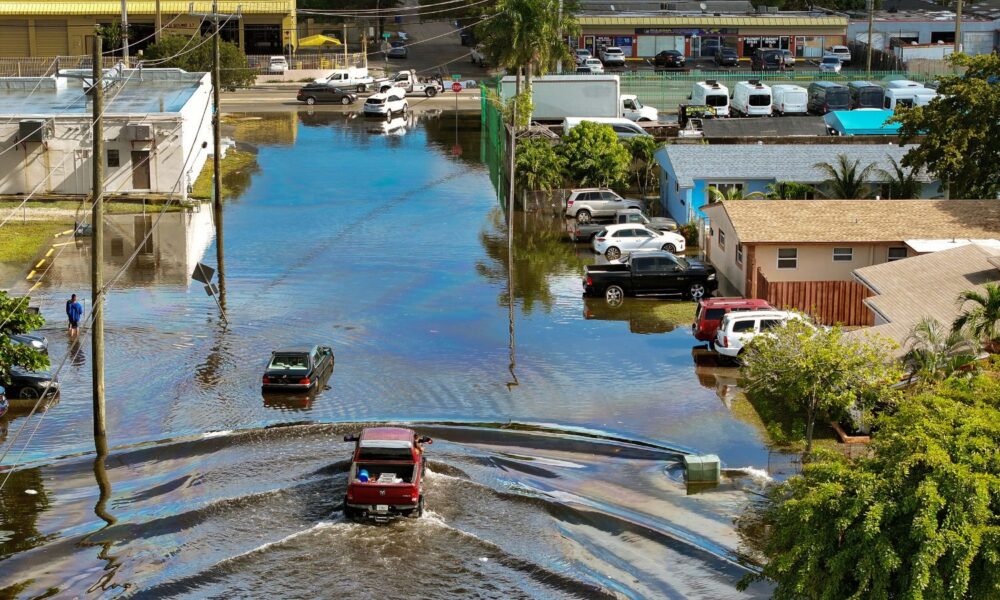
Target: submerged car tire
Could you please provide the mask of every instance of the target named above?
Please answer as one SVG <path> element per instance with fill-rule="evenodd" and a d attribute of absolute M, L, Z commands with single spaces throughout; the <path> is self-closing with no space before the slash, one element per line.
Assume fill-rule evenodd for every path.
<path fill-rule="evenodd" d="M 707 289 L 703 283 L 697 282 L 690 285 L 687 294 L 688 298 L 695 301 L 698 301 L 707 296 Z"/>
<path fill-rule="evenodd" d="M 423 515 L 424 511 L 424 499 L 422 495 L 418 500 L 417 508 L 413 509 L 408 516 L 411 518 L 419 518 Z"/>
<path fill-rule="evenodd" d="M 621 257 L 621 251 L 616 247 L 612 246 L 607 248 L 604 254 L 608 260 L 613 260 L 617 259 Z"/>
<path fill-rule="evenodd" d="M 311 106 L 316 104 L 316 98 L 312 96 L 308 96 L 305 100 L 306 104 Z"/>
<path fill-rule="evenodd" d="M 343 96 L 341 100 L 341 104 L 346 106 L 346 105 L 350 105 L 351 101 L 350 97 L 346 96 Z"/>
<path fill-rule="evenodd" d="M 612 285 L 605 289 L 605 297 L 606 301 L 609 306 L 619 306 L 623 303 L 625 295 L 624 291 L 620 286 Z"/>
<path fill-rule="evenodd" d="M 583 224 L 590 223 L 592 219 L 592 216 L 589 210 L 583 209 L 577 212 L 576 217 L 577 222 Z"/>
<path fill-rule="evenodd" d="M 669 243 L 662 245 L 661 250 L 672 253 L 676 253 L 676 248 L 674 244 Z"/>
<path fill-rule="evenodd" d="M 23 387 L 19 392 L 18 397 L 21 399 L 36 399 L 40 397 L 39 391 L 34 388 L 30 387 Z"/>
<path fill-rule="evenodd" d="M 425 94 L 428 98 L 433 97 L 437 94 L 437 89 L 433 87 L 430 87 L 425 90 Z"/>

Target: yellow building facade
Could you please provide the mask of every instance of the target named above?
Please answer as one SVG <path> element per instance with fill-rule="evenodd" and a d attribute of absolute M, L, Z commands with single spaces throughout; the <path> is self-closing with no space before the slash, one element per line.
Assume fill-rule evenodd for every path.
<path fill-rule="evenodd" d="M 76 2 L 41 0 L 0 0 L 0 57 L 46 57 L 84 55 L 90 52 L 96 25 L 110 24 L 121 20 L 121 2 L 117 0 L 84 0 Z M 222 38 L 238 44 L 248 55 L 280 54 L 289 46 L 297 45 L 295 0 L 259 0 L 240 2 L 218 1 L 218 12 L 232 14 L 239 11 L 242 18 L 229 20 L 222 28 Z M 192 2 L 185 0 L 131 0 L 126 3 L 130 33 L 130 53 L 134 55 L 154 41 L 158 22 L 161 28 L 160 35 L 191 35 L 196 32 L 207 33 L 211 31 L 211 23 L 199 16 L 190 15 Z M 212 1 L 198 0 L 193 3 L 193 13 L 207 13 L 212 11 Z"/>

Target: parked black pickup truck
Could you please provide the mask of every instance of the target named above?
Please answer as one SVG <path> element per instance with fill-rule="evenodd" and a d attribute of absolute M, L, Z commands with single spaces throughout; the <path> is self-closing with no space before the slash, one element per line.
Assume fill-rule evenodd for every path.
<path fill-rule="evenodd" d="M 621 224 L 632 223 L 645 225 L 649 228 L 658 231 L 668 231 L 673 232 L 677 231 L 677 225 L 674 220 L 666 217 L 647 217 L 640 211 L 635 209 L 618 210 L 611 219 L 595 220 L 587 223 L 580 223 L 575 220 L 567 220 L 567 228 L 570 239 L 575 242 L 589 242 L 599 232 L 610 224 Z"/>
<path fill-rule="evenodd" d="M 698 300 L 711 294 L 717 287 L 717 277 L 715 268 L 698 261 L 676 256 L 667 252 L 650 252 L 638 254 L 632 254 L 620 263 L 587 266 L 583 283 L 585 296 L 604 296 L 609 305 L 619 305 L 625 296 L 648 295 L 666 295 L 679 294 L 686 298 Z"/>

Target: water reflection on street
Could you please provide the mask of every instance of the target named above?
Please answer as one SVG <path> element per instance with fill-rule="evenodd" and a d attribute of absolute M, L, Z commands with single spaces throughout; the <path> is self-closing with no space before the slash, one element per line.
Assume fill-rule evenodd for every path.
<path fill-rule="evenodd" d="M 693 305 L 682 301 L 635 299 L 616 307 L 581 299 L 581 268 L 595 259 L 585 246 L 567 243 L 563 222 L 541 213 L 515 213 L 513 266 L 508 259 L 506 222 L 480 157 L 479 118 L 406 118 L 403 123 L 372 121 L 336 113 L 243 115 L 227 121 L 228 133 L 257 156 L 257 168 L 244 174 L 226 208 L 228 327 L 223 329 L 215 303 L 189 276 L 198 259 L 214 265 L 211 210 L 166 214 L 147 244 L 140 242 L 151 222 L 144 216 L 115 217 L 105 253 L 112 273 L 138 248 L 142 257 L 127 268 L 107 304 L 108 432 L 113 447 L 174 440 L 112 453 L 105 465 L 113 493 L 105 508 L 118 520 L 106 529 L 92 508 L 99 501 L 92 458 L 52 459 L 92 449 L 89 346 L 62 370 L 63 395 L 43 420 L 24 457 L 43 466 L 17 473 L 24 481 L 3 490 L 4 513 L 11 505 L 24 522 L 0 525 L 0 558 L 7 558 L 0 587 L 14 597 L 56 589 L 64 595 L 110 594 L 224 596 L 392 595 L 401 572 L 423 597 L 735 597 L 734 584 L 745 571 L 731 522 L 756 484 L 736 476 L 708 493 L 688 495 L 677 465 L 681 449 L 718 453 L 729 467 L 765 466 L 769 456 L 758 424 L 732 409 L 736 372 L 701 362 L 690 329 Z M 355 423 L 387 421 L 449 422 L 452 426 L 418 426 L 446 440 L 433 448 L 428 518 L 378 529 L 343 523 L 336 508 L 343 493 L 345 447 L 338 438 Z M 272 348 L 319 343 L 333 346 L 337 366 L 325 389 L 303 398 L 262 398 L 259 378 Z M 80 239 L 62 252 L 36 295 L 50 324 L 51 355 L 57 362 L 68 350 L 61 328 L 64 297 L 89 290 L 89 239 Z M 546 430 L 528 435 L 510 423 L 544 424 Z M 9 433 L 26 416 L 15 412 L 4 420 Z M 501 429 L 453 426 L 489 422 Z M 767 597 L 767 588 L 754 588 L 750 596 Z M 307 577 L 298 568 L 310 559 Z"/>

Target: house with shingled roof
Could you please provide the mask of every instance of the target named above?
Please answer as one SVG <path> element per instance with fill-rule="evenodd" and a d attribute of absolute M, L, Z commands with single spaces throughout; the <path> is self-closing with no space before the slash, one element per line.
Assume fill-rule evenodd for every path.
<path fill-rule="evenodd" d="M 680 225 L 706 217 L 703 206 L 709 203 L 709 187 L 723 191 L 740 190 L 745 196 L 754 193 L 765 194 L 771 184 L 785 181 L 818 186 L 828 179 L 826 173 L 815 165 L 819 163 L 833 163 L 839 154 L 844 154 L 851 161 L 859 160 L 859 170 L 875 163 L 876 168 L 869 176 L 869 182 L 877 191 L 885 182 L 881 170 L 892 172 L 891 159 L 899 163 L 907 152 L 914 147 L 888 144 L 738 144 L 715 145 L 671 144 L 658 149 L 655 157 L 660 167 L 660 204 Z M 916 178 L 922 183 L 921 198 L 941 197 L 940 182 L 921 171 Z"/>

